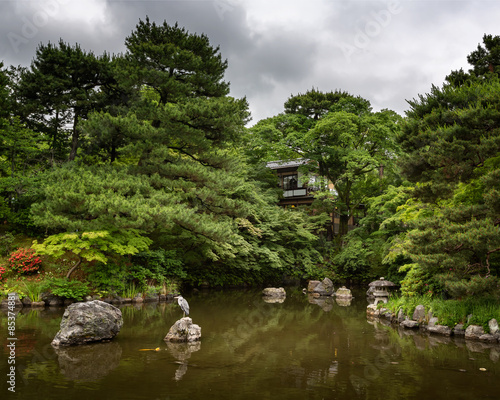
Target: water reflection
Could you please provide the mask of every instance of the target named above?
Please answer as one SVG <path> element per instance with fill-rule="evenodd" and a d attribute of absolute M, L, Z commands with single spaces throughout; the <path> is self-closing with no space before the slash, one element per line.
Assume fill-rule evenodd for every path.
<path fill-rule="evenodd" d="M 341 298 L 337 297 L 335 300 L 337 304 L 338 305 L 344 307 L 351 306 L 352 298 Z"/>
<path fill-rule="evenodd" d="M 114 342 L 108 343 L 100 343 L 77 346 L 55 348 L 60 369 L 62 374 L 71 380 L 94 381 L 101 379 L 107 375 L 119 365 L 122 354 L 122 348 L 118 343 Z"/>
<path fill-rule="evenodd" d="M 188 368 L 188 364 L 187 360 L 191 357 L 192 353 L 196 352 L 201 350 L 201 342 L 197 341 L 197 342 L 186 343 L 182 343 L 166 342 L 167 348 L 169 352 L 177 361 L 180 365 L 176 371 L 175 370 L 174 380 L 179 381 L 186 373 Z"/>
<path fill-rule="evenodd" d="M 285 299 L 284 297 L 277 297 L 267 296 L 263 296 L 262 298 L 264 302 L 271 304 L 276 303 L 284 303 Z"/>
<path fill-rule="evenodd" d="M 328 312 L 332 310 L 333 308 L 333 304 L 334 300 L 332 297 L 328 296 L 314 296 L 314 294 L 308 294 L 308 301 L 310 304 L 314 304 L 319 306 L 323 311 Z"/>
<path fill-rule="evenodd" d="M 16 398 L 23 400 L 39 398 L 85 400 L 91 398 L 111 400 L 134 399 L 207 400 L 252 400 L 256 399 L 295 400 L 347 399 L 351 400 L 450 399 L 497 399 L 498 378 L 500 374 L 500 346 L 423 334 L 419 331 L 401 330 L 380 322 L 366 320 L 366 301 L 360 292 L 348 307 L 339 305 L 333 297 L 309 298 L 300 291 L 287 290 L 287 300 L 283 303 L 269 304 L 262 301 L 260 290 L 250 291 L 202 292 L 188 295 L 194 321 L 202 327 L 204 335 L 201 343 L 164 343 L 163 337 L 178 317 L 178 304 L 149 304 L 123 307 L 124 326 L 113 342 L 79 347 L 61 348 L 54 354 L 50 343 L 59 329 L 62 311 L 54 315 L 49 309 L 34 313 L 22 312 L 16 316 L 16 333 L 19 338 L 16 364 L 19 374 Z M 0 374 L 6 374 L 8 364 L 0 362 Z M 7 326 L 6 316 L 0 313 L 0 326 Z M 0 360 L 5 358 L 5 349 L 0 348 Z M 144 352 L 139 349 L 161 349 Z"/>

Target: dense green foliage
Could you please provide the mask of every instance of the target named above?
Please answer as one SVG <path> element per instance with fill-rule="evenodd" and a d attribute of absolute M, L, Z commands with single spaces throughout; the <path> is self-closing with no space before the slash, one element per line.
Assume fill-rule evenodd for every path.
<path fill-rule="evenodd" d="M 404 118 L 389 110 L 373 111 L 368 100 L 340 91 L 321 92 L 315 89 L 289 97 L 282 113 L 245 128 L 250 118 L 247 101 L 229 96 L 229 83 L 223 80 L 227 62 L 204 34 L 193 34 L 177 25 L 157 24 L 145 18 L 125 40 L 126 52 L 118 56 L 97 55 L 66 43 L 39 45 L 30 68 L 0 66 L 0 213 L 5 228 L 0 237 L 3 255 L 10 254 L 12 244 L 21 232 L 36 240 L 32 246 L 43 256 L 43 269 L 55 275 L 54 288 L 67 297 L 81 298 L 87 290 L 112 295 L 165 291 L 180 282 L 196 285 L 243 285 L 279 282 L 287 275 L 304 279 L 330 277 L 342 281 L 368 281 L 382 275 L 399 284 L 405 296 L 480 297 L 493 299 L 500 293 L 500 81 L 498 76 L 500 36 L 484 35 L 483 43 L 467 57 L 472 69 L 451 72 L 443 85 L 408 102 L 410 107 Z M 302 179 L 314 180 L 315 198 L 311 209 L 277 207 L 282 192 L 276 188 L 276 178 L 266 167 L 267 161 L 306 159 L 300 169 Z M 18 287 L 18 272 L 10 268 L 1 274 L 12 287 Z M 337 235 L 330 242 L 334 217 L 339 220 Z M 80 286 L 77 279 L 91 283 L 91 288 Z M 355 216 L 355 229 L 348 229 Z"/>
<path fill-rule="evenodd" d="M 74 262 L 62 271 L 69 279 L 81 263 L 92 265 L 95 270 L 80 269 L 101 289 L 105 286 L 118 294 L 128 285 L 161 285 L 171 278 L 194 284 L 248 284 L 278 279 L 286 274 L 304 277 L 317 276 L 322 258 L 315 248 L 317 223 L 304 212 L 283 210 L 277 207 L 278 194 L 269 180 L 263 179 L 244 154 L 247 137 L 248 106 L 246 100 L 229 97 L 229 84 L 223 80 L 227 63 L 205 35 L 192 34 L 177 25 L 157 24 L 146 19 L 125 39 L 126 53 L 115 57 L 98 56 L 60 41 L 57 45 L 40 45 L 30 68 L 18 68 L 9 73 L 3 70 L 1 99 L 19 105 L 16 109 L 6 106 L 2 125 L 2 136 L 5 143 L 9 140 L 8 126 L 37 136 L 39 140 L 18 143 L 17 153 L 5 153 L 4 160 L 12 160 L 5 170 L 12 176 L 19 168 L 14 160 L 28 160 L 28 145 L 34 146 L 40 161 L 30 165 L 24 178 L 21 210 L 13 208 L 9 191 L 5 191 L 5 216 L 26 214 L 25 232 L 42 233 L 33 246 L 39 253 L 57 259 L 70 259 Z M 115 276 L 122 276 L 120 285 L 105 271 L 111 268 Z M 1 182 L 10 189 L 14 183 L 6 179 Z"/>
<path fill-rule="evenodd" d="M 324 179 L 316 207 L 339 216 L 340 220 L 338 237 L 342 239 L 348 232 L 348 222 L 368 198 L 378 193 L 382 184 L 379 175 L 380 168 L 386 165 L 388 171 L 397 152 L 397 147 L 395 141 L 401 119 L 396 113 L 386 110 L 373 113 L 369 101 L 340 92 L 323 93 L 313 89 L 304 94 L 291 97 L 285 104 L 285 113 L 259 122 L 252 130 L 253 135 L 251 147 L 255 157 L 263 157 L 268 161 L 279 159 L 284 160 L 300 157 L 310 161 L 301 167 L 306 176 L 317 176 Z M 333 185 L 335 195 L 331 196 L 331 189 L 328 184 Z"/>

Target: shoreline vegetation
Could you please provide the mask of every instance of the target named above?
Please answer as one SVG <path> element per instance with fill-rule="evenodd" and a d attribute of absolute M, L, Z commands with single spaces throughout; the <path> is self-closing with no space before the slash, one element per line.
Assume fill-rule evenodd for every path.
<path fill-rule="evenodd" d="M 473 298 L 468 298 L 461 300 L 450 299 L 446 300 L 425 296 L 404 297 L 400 296 L 392 296 L 387 303 L 379 303 L 376 308 L 372 308 L 369 312 L 371 314 L 383 315 L 387 313 L 391 315 L 389 319 L 401 323 L 405 319 L 413 320 L 425 325 L 431 324 L 445 326 L 452 330 L 458 326 L 465 330 L 472 325 L 481 326 L 486 334 L 490 333 L 490 320 L 500 321 L 500 309 L 498 299 L 493 297 Z"/>

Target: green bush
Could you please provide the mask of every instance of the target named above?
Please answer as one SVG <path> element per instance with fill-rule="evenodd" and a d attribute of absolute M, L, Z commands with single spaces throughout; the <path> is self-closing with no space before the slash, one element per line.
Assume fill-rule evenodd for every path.
<path fill-rule="evenodd" d="M 126 289 L 130 276 L 125 267 L 111 263 L 106 264 L 99 264 L 95 266 L 89 274 L 87 278 L 94 288 L 101 292 L 117 294 L 123 293 Z"/>
<path fill-rule="evenodd" d="M 148 279 L 154 279 L 161 285 L 167 277 L 173 278 L 184 279 L 187 277 L 187 273 L 184 268 L 184 265 L 176 251 L 172 250 L 158 249 L 138 253 L 131 258 L 134 265 L 131 269 L 131 273 L 136 275 L 137 279 L 144 281 Z"/>
<path fill-rule="evenodd" d="M 468 279 L 459 279 L 453 274 L 444 274 L 436 276 L 436 279 L 443 285 L 447 293 L 453 298 L 457 299 L 474 296 L 475 297 L 486 297 L 500 294 L 500 281 L 498 277 L 492 276 L 486 276 L 474 275 Z"/>
<path fill-rule="evenodd" d="M 4 256 L 5 256 L 9 254 L 11 250 L 11 246 L 15 239 L 14 235 L 11 232 L 7 232 L 2 235 L 0 235 L 0 254 Z"/>
<path fill-rule="evenodd" d="M 73 299 L 78 301 L 82 301 L 84 297 L 88 295 L 90 291 L 88 284 L 80 281 L 73 280 L 71 281 L 66 278 L 52 278 L 46 282 L 44 288 L 49 289 L 51 293 L 59 297 L 69 299 Z"/>

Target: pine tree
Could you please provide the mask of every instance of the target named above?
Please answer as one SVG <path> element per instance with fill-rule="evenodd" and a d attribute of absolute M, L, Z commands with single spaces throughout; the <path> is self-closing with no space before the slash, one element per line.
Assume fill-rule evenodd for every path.
<path fill-rule="evenodd" d="M 45 134 L 52 153 L 52 162 L 63 159 L 66 155 L 69 160 L 75 160 L 80 143 L 79 121 L 86 119 L 89 112 L 102 109 L 105 103 L 109 101 L 107 94 L 114 83 L 114 78 L 110 71 L 110 59 L 106 54 L 100 57 L 85 51 L 77 44 L 73 47 L 61 40 L 57 45 L 50 43 L 41 45 L 37 48 L 35 57 L 29 69 L 25 69 L 20 72 L 17 94 L 23 109 L 25 121 L 31 129 Z"/>
<path fill-rule="evenodd" d="M 459 87 L 448 83 L 441 88 L 433 87 L 431 93 L 411 102 L 412 109 L 408 113 L 408 121 L 404 128 L 401 143 L 407 154 L 402 160 L 402 167 L 406 176 L 417 185 L 414 195 L 418 201 L 408 207 L 405 220 L 411 226 L 402 249 L 413 261 L 405 269 L 407 275 L 403 283 L 403 289 L 408 293 L 422 292 L 424 281 L 455 296 L 466 291 L 456 289 L 474 285 L 477 295 L 491 292 L 489 282 L 494 282 L 500 271 L 500 198 L 498 188 L 500 184 L 500 82 L 496 76 L 485 79 L 471 78 Z"/>
<path fill-rule="evenodd" d="M 51 233 L 77 230 L 90 232 L 126 229 L 138 229 L 154 240 L 154 246 L 169 250 L 175 248 L 189 267 L 193 280 L 211 276 L 216 280 L 221 278 L 222 271 L 273 269 L 284 269 L 289 261 L 299 266 L 311 268 L 318 260 L 319 255 L 311 249 L 315 238 L 309 231 L 313 228 L 298 214 L 293 223 L 280 212 L 276 212 L 276 194 L 251 178 L 241 147 L 248 115 L 246 100 L 228 97 L 228 84 L 222 80 L 227 64 L 220 56 L 218 48 L 210 46 L 207 36 L 192 34 L 177 26 L 157 25 L 148 20 L 139 22 L 135 31 L 126 39 L 127 51 L 116 63 L 115 76 L 128 97 L 127 102 L 111 111 L 95 113 L 81 124 L 82 134 L 90 143 L 96 139 L 110 147 L 101 152 L 93 152 L 102 162 L 96 165 L 91 157 L 85 160 L 88 165 L 70 165 L 53 170 L 45 176 L 44 199 L 32 208 L 36 224 L 49 228 Z M 291 241 L 282 231 L 300 233 L 300 244 L 291 250 Z M 293 255 L 282 259 L 281 254 Z"/>

